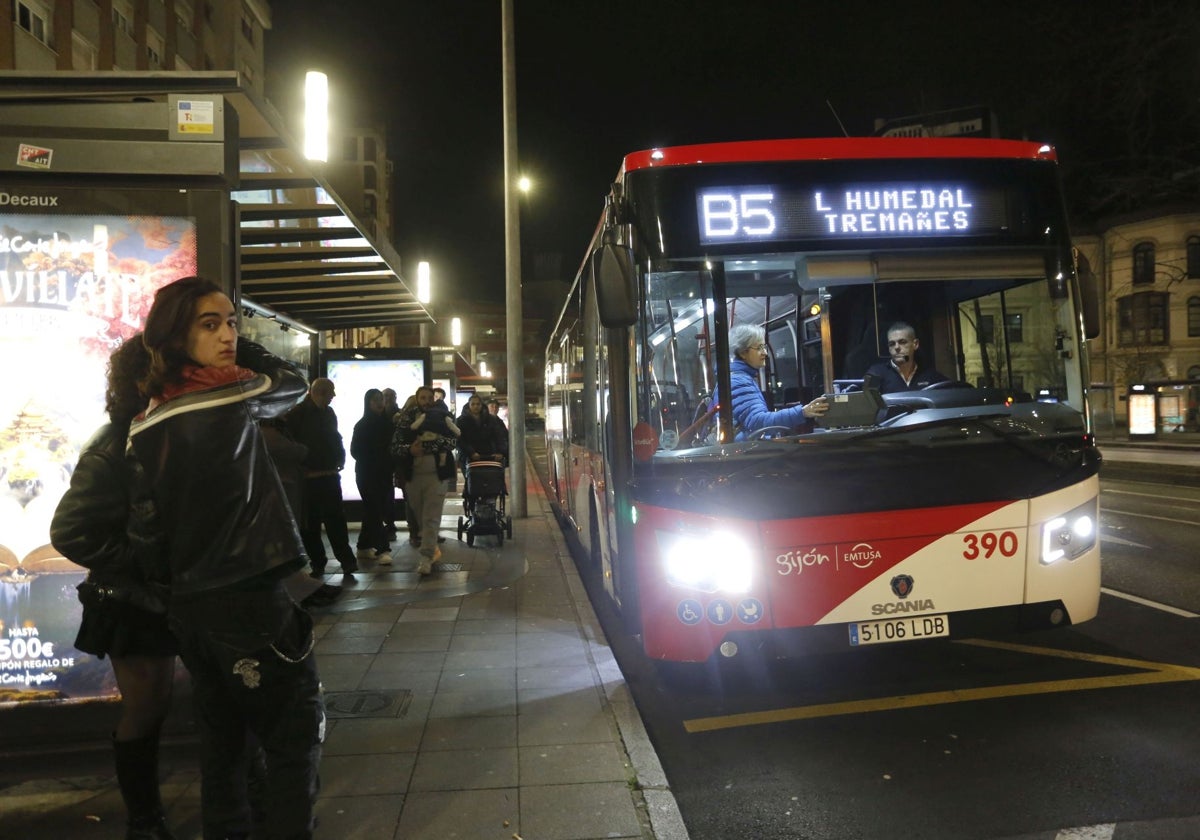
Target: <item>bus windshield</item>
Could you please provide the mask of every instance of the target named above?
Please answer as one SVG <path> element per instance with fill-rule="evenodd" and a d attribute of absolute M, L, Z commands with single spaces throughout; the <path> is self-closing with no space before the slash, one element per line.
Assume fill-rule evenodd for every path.
<path fill-rule="evenodd" d="M 1020 416 L 1057 404 L 1076 432 L 1085 423 L 1085 390 L 1077 350 L 1080 330 L 1068 283 L 1050 274 L 1044 249 L 1018 249 L 977 252 L 961 249 L 858 253 L 741 254 L 719 261 L 665 262 L 642 279 L 645 296 L 637 329 L 637 419 L 652 425 L 662 450 L 677 450 L 722 443 L 717 411 L 722 366 L 728 371 L 732 351 L 721 340 L 719 323 L 762 327 L 767 363 L 756 373 L 769 410 L 776 411 L 814 400 L 879 387 L 867 374 L 890 366 L 888 331 L 899 324 L 912 327 L 917 376 L 936 370 L 937 382 L 926 387 L 882 388 L 876 414 L 818 425 L 816 431 L 862 434 L 867 429 L 904 428 L 985 411 Z"/>

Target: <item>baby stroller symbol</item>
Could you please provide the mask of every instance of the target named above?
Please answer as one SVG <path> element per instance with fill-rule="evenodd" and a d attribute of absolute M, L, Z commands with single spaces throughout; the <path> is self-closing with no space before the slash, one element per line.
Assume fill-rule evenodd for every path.
<path fill-rule="evenodd" d="M 466 464 L 466 482 L 463 497 L 465 517 L 460 516 L 458 522 L 458 540 L 462 540 L 465 532 L 468 546 L 473 546 L 475 537 L 483 535 L 497 536 L 498 544 L 502 545 L 505 535 L 512 538 L 512 518 L 506 514 L 506 490 L 503 464 L 496 461 L 476 461 Z"/>

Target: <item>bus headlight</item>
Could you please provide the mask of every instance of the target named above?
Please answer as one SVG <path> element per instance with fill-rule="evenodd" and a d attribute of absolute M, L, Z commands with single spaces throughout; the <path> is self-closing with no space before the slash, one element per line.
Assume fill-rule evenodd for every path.
<path fill-rule="evenodd" d="M 1044 523 L 1042 531 L 1042 548 L 1040 560 L 1042 564 L 1049 565 L 1063 559 L 1072 560 L 1095 546 L 1098 532 L 1097 503 L 1095 498 L 1061 516 Z"/>
<path fill-rule="evenodd" d="M 722 591 L 732 593 L 743 593 L 750 590 L 753 577 L 753 556 L 743 540 L 732 534 L 720 532 L 697 535 L 659 531 L 658 539 L 668 581 L 673 585 L 708 592 Z"/>

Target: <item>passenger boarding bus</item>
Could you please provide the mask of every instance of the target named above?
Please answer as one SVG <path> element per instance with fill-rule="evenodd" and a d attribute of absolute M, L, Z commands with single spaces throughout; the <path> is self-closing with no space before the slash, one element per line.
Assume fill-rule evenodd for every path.
<path fill-rule="evenodd" d="M 727 143 L 646 150 L 624 158 L 578 276 L 558 319 L 546 356 L 546 469 L 555 511 L 571 526 L 648 657 L 692 662 L 759 649 L 781 655 L 1076 624 L 1096 615 L 1100 588 L 1097 506 L 1100 459 L 1089 418 L 1086 338 L 1095 334 L 1096 294 L 1070 243 L 1054 148 L 1034 143 L 986 139 L 842 138 Z M 729 330 L 742 323 L 762 328 L 767 359 L 756 384 L 772 410 L 826 397 L 831 416 L 810 427 L 739 429 L 731 406 Z M 867 369 L 888 364 L 887 329 L 900 321 L 914 328 L 919 365 L 945 377 L 925 389 L 888 392 Z"/>

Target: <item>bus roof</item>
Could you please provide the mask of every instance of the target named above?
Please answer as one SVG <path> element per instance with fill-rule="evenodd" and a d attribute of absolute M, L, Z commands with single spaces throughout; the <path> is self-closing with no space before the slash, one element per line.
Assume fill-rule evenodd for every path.
<path fill-rule="evenodd" d="M 838 137 L 727 142 L 658 148 L 631 153 L 624 158 L 622 169 L 625 173 L 646 168 L 724 163 L 838 159 L 939 158 L 1002 158 L 1057 161 L 1055 148 L 1048 144 L 1014 140 L 975 138 L 924 138 Z"/>

